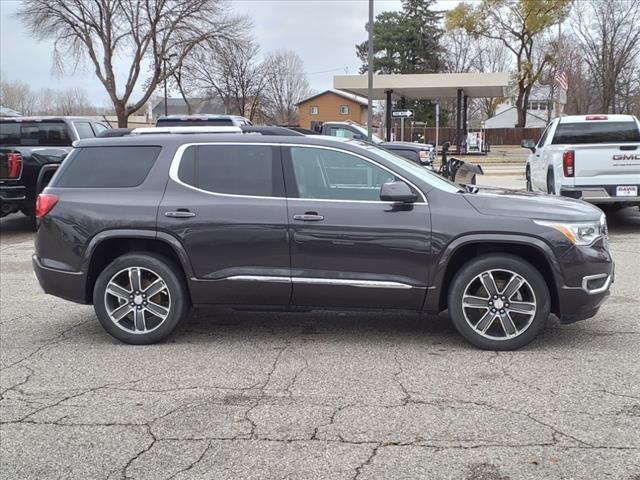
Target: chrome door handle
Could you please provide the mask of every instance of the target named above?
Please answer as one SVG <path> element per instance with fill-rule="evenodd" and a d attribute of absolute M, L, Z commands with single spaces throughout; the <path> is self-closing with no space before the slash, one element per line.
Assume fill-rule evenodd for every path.
<path fill-rule="evenodd" d="M 324 216 L 316 214 L 317 213 L 307 213 L 303 214 L 297 214 L 293 216 L 294 220 L 305 221 L 320 221 L 324 220 Z"/>
<path fill-rule="evenodd" d="M 191 212 L 187 210 L 179 210 L 175 211 L 171 211 L 165 212 L 165 216 L 167 217 L 176 218 L 187 218 L 194 217 L 197 215 L 193 212 Z"/>

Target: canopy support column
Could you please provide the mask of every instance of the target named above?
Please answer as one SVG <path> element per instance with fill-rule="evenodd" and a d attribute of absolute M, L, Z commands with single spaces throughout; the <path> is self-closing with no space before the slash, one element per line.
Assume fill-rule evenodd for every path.
<path fill-rule="evenodd" d="M 464 94 L 463 101 L 463 106 L 462 129 L 462 142 L 465 146 L 465 154 L 466 152 L 466 146 L 468 130 L 468 123 L 467 119 L 468 113 L 468 96 Z"/>
<path fill-rule="evenodd" d="M 462 105 L 463 89 L 459 88 L 457 91 L 456 114 L 456 133 L 455 137 L 456 147 L 456 152 L 459 154 L 461 150 L 461 143 L 462 143 L 461 139 L 462 133 L 461 135 L 462 125 Z"/>
<path fill-rule="evenodd" d="M 392 116 L 391 118 L 392 101 L 391 96 L 394 90 L 385 90 L 386 98 L 385 115 L 386 141 L 391 141 L 391 130 Z"/>

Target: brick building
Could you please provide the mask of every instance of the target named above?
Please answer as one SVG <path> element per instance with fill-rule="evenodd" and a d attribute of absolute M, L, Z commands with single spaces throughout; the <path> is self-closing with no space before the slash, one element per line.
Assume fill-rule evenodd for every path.
<path fill-rule="evenodd" d="M 299 126 L 305 128 L 315 130 L 324 122 L 331 121 L 343 121 L 350 120 L 362 124 L 366 124 L 368 111 L 367 102 L 365 98 L 338 90 L 327 90 L 306 99 L 298 103 L 299 121 Z"/>

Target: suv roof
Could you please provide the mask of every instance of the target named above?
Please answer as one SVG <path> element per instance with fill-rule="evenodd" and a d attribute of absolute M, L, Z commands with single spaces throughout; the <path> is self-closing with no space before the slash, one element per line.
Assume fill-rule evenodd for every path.
<path fill-rule="evenodd" d="M 363 144 L 358 140 L 318 135 L 314 136 L 296 135 L 289 136 L 277 135 L 243 135 L 222 133 L 218 134 L 191 133 L 189 134 L 174 134 L 168 135 L 164 134 L 152 135 L 127 135 L 119 137 L 100 137 L 83 139 L 76 142 L 75 146 L 79 148 L 85 147 L 104 146 L 149 145 L 178 145 L 190 143 L 272 143 L 332 146 L 339 144 Z"/>
<path fill-rule="evenodd" d="M 208 122 L 214 122 L 220 125 L 220 122 L 229 123 L 235 125 L 251 125 L 250 121 L 244 117 L 236 115 L 216 114 L 198 114 L 196 115 L 174 115 L 160 116 L 156 122 L 156 126 L 162 126 L 166 123 L 176 126 L 183 122 L 186 123 L 201 123 L 205 124 Z"/>

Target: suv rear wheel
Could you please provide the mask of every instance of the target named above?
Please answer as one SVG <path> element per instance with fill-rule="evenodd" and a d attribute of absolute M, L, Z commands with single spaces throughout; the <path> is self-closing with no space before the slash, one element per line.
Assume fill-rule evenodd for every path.
<path fill-rule="evenodd" d="M 130 253 L 117 258 L 100 273 L 95 284 L 93 296 L 94 306 L 98 319 L 107 332 L 122 342 L 133 344 L 151 344 L 165 339 L 188 313 L 188 296 L 180 270 L 167 258 L 156 254 L 138 253 Z"/>
<path fill-rule="evenodd" d="M 550 312 L 550 295 L 545 281 L 539 272 L 529 263 L 517 256 L 505 254 L 487 254 L 470 261 L 457 273 L 450 287 L 448 301 L 450 316 L 457 330 L 470 342 L 480 348 L 494 350 L 511 350 L 519 348 L 531 342 L 544 326 Z"/>

